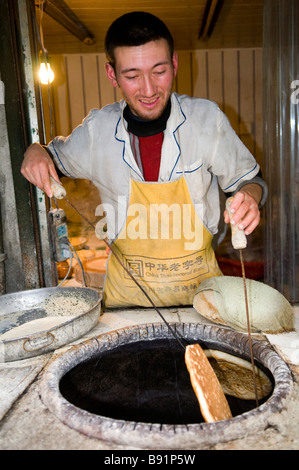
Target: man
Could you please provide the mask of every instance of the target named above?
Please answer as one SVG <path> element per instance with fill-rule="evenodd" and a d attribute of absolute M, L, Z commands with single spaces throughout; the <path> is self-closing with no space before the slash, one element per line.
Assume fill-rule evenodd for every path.
<path fill-rule="evenodd" d="M 58 181 L 56 166 L 64 175 L 92 180 L 99 191 L 106 217 L 109 241 L 114 243 L 114 249 L 135 275 L 157 306 L 190 305 L 200 282 L 207 277 L 222 275 L 211 247 L 212 236 L 216 233 L 220 216 L 218 184 L 226 194 L 234 193 L 232 208 L 234 215 L 232 222 L 243 228 L 248 236 L 260 221 L 259 205 L 265 201 L 266 186 L 260 175 L 259 166 L 232 129 L 227 119 L 214 102 L 172 94 L 172 85 L 178 69 L 178 59 L 173 47 L 173 40 L 165 24 L 153 15 L 143 12 L 132 12 L 117 19 L 108 30 L 105 43 L 108 62 L 105 67 L 107 76 L 114 87 L 120 87 L 124 100 L 99 110 L 93 110 L 68 138 L 57 137 L 44 149 L 35 143 L 26 151 L 21 171 L 24 176 L 51 197 L 50 175 Z M 104 290 L 105 307 L 144 306 L 150 305 L 143 293 L 120 267 L 114 256 L 109 256 Z M 230 222 L 225 211 L 225 223 Z"/>

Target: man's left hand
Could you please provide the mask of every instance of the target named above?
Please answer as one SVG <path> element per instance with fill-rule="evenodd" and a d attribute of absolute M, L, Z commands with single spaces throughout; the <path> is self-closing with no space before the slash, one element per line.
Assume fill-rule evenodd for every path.
<path fill-rule="evenodd" d="M 224 212 L 224 219 L 225 223 L 230 223 L 239 227 L 237 228 L 244 230 L 245 235 L 250 235 L 260 222 L 260 213 L 258 205 L 261 199 L 262 195 L 262 191 L 261 187 L 257 184 L 250 183 L 242 187 L 234 196 L 231 205 L 231 209 L 233 213 L 231 221 L 226 210 Z"/>

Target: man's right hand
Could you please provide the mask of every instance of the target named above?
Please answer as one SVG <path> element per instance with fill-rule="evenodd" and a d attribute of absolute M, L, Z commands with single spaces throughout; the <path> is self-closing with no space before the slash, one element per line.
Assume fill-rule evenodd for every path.
<path fill-rule="evenodd" d="M 55 166 L 51 158 L 46 150 L 38 143 L 34 143 L 29 146 L 24 155 L 24 159 L 22 164 L 21 171 L 22 175 L 30 182 L 46 193 L 48 197 L 52 197 L 52 192 L 51 188 L 50 175 L 59 183 L 60 181 L 56 171 Z"/>

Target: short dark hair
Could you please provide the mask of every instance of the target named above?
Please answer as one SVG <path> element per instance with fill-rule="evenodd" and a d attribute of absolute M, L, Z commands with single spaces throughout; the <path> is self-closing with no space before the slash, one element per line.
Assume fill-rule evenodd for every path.
<path fill-rule="evenodd" d="M 115 64 L 115 58 L 114 51 L 116 47 L 139 46 L 155 40 L 164 39 L 167 41 L 171 57 L 172 58 L 174 51 L 174 42 L 171 34 L 164 22 L 157 17 L 147 12 L 139 11 L 135 11 L 123 15 L 114 21 L 108 29 L 105 40 L 105 51 L 107 59 L 114 68 Z"/>

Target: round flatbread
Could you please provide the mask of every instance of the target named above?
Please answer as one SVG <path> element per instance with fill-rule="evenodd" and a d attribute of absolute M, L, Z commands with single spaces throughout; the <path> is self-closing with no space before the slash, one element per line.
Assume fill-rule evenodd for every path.
<path fill-rule="evenodd" d="M 185 356 L 185 362 L 190 375 L 191 384 L 196 395 L 200 406 L 201 412 L 206 422 L 213 422 L 233 418 L 227 401 L 218 379 L 205 354 L 199 344 L 193 344 L 186 347 Z"/>
<path fill-rule="evenodd" d="M 228 395 L 244 400 L 255 400 L 255 387 L 254 383 L 252 365 L 249 361 L 221 351 L 209 349 L 205 349 L 204 352 L 210 363 L 221 385 L 223 392 Z M 269 377 L 259 368 L 255 365 L 255 374 L 258 400 L 262 399 L 266 397 L 271 393 L 273 386 Z"/>

